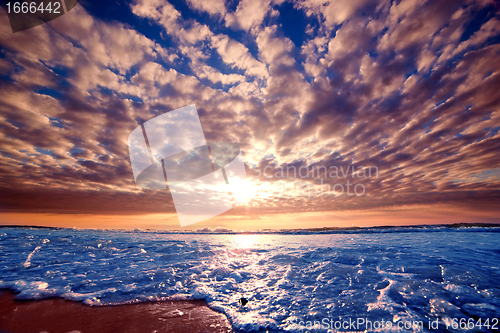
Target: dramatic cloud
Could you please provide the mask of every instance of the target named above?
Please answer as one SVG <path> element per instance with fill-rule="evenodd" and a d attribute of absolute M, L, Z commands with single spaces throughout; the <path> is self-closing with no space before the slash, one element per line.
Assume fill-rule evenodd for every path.
<path fill-rule="evenodd" d="M 0 209 L 5 212 L 112 214 L 174 213 L 169 191 L 143 190 L 135 185 L 128 156 L 127 137 L 134 128 L 157 115 L 195 103 L 208 141 L 231 141 L 242 147 L 250 183 L 245 189 L 246 205 L 232 210 L 229 214 L 255 216 L 279 213 L 403 210 L 440 205 L 473 212 L 488 212 L 497 217 L 500 197 L 500 7 L 493 1 L 374 1 L 370 0 L 328 1 L 257 1 L 189 0 L 184 4 L 155 1 L 135 0 L 126 5 L 127 15 L 107 17 L 84 3 L 58 19 L 25 31 L 12 33 L 4 7 L 0 7 Z"/>
<path fill-rule="evenodd" d="M 258 26 L 261 24 L 270 8 L 270 0 L 243 0 L 239 3 L 235 12 L 226 14 L 225 21 L 226 19 L 226 25 L 232 27 L 236 29 L 242 29 L 247 31 L 254 27 Z"/>
<path fill-rule="evenodd" d="M 194 9 L 200 11 L 209 13 L 211 15 L 219 15 L 223 17 L 225 15 L 226 11 L 224 0 L 188 0 L 188 4 Z"/>

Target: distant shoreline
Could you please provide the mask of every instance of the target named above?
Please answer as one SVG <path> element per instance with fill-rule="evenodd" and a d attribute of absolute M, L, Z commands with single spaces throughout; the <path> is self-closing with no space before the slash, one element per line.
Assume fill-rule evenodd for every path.
<path fill-rule="evenodd" d="M 274 234 L 281 235 L 298 235 L 321 234 L 346 234 L 381 233 L 408 232 L 436 232 L 450 230 L 461 230 L 472 231 L 469 229 L 481 228 L 493 232 L 500 232 L 500 223 L 454 223 L 452 224 L 428 224 L 418 225 L 396 226 L 351 227 L 334 227 L 312 228 L 290 229 L 272 229 L 250 230 L 234 230 L 222 228 L 211 229 L 207 228 L 195 230 L 182 230 L 174 229 L 170 230 L 152 229 L 111 229 L 105 228 L 101 229 L 93 228 L 74 228 L 54 227 L 30 225 L 0 225 L 0 230 L 9 228 L 24 229 L 72 230 L 73 231 L 88 231 L 133 232 L 164 234 L 259 234 L 270 235 Z"/>

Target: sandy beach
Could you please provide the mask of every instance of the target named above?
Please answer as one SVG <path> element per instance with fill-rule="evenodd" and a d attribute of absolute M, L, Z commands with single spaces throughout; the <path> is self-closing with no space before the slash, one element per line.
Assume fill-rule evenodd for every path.
<path fill-rule="evenodd" d="M 115 332 L 157 332 L 232 332 L 231 327 L 226 317 L 222 314 L 213 311 L 202 301 L 171 301 L 108 306 L 89 306 L 82 303 L 55 298 L 33 301 L 23 301 L 15 300 L 15 294 L 9 291 L 3 290 L 0 294 L 0 333 L 26 333 L 41 332 L 60 333 L 75 332 L 90 333 Z"/>

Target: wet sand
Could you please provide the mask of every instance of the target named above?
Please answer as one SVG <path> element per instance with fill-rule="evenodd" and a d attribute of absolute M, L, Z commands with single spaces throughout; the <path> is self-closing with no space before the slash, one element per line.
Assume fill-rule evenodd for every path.
<path fill-rule="evenodd" d="M 82 303 L 55 298 L 33 301 L 23 301 L 15 300 L 15 294 L 5 290 L 0 292 L 0 333 L 28 333 L 39 332 L 62 333 L 90 333 L 119 332 L 136 333 L 187 332 L 191 333 L 206 332 L 233 332 L 226 316 L 210 309 L 204 301 L 170 301 L 107 306 L 89 306 Z"/>

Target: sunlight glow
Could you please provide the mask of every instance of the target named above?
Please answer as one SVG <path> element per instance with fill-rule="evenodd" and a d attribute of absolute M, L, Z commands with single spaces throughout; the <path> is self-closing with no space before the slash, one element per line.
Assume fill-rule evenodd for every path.
<path fill-rule="evenodd" d="M 237 235 L 235 241 L 235 245 L 236 247 L 241 249 L 241 248 L 245 249 L 253 247 L 257 245 L 256 242 L 258 236 L 256 235 Z"/>
<path fill-rule="evenodd" d="M 236 205 L 244 205 L 249 203 L 252 199 L 256 197 L 256 195 L 258 188 L 255 184 L 248 179 L 236 179 L 231 181 L 230 186 L 230 190 L 235 201 Z"/>

